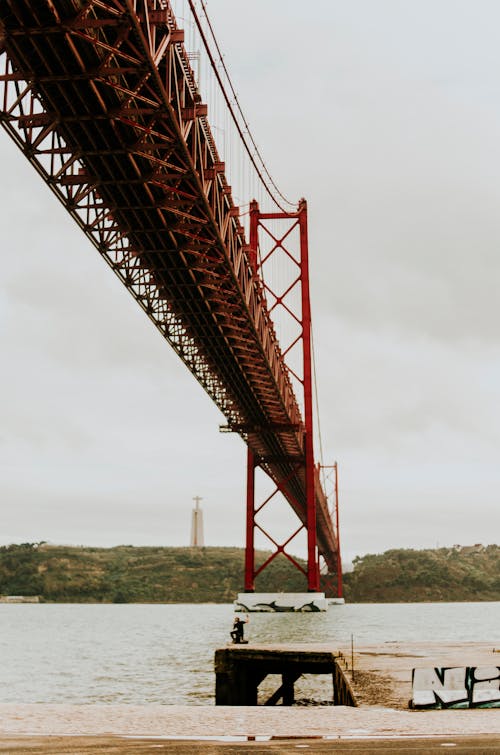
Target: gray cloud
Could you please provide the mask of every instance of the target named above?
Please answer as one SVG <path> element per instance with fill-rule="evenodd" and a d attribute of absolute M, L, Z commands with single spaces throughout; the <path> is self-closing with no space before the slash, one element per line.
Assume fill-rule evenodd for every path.
<path fill-rule="evenodd" d="M 299 0 L 210 1 L 209 10 L 251 127 L 273 173 L 287 196 L 308 198 L 313 309 L 325 462 L 337 458 L 340 464 L 343 541 L 347 555 L 403 545 L 491 541 L 498 531 L 499 356 L 497 339 L 500 229 L 498 221 L 500 158 L 500 51 L 497 38 L 500 9 L 494 0 L 403 3 L 397 0 L 318 1 L 305 11 Z M 222 417 L 5 135 L 0 133 L 2 246 L 0 289 L 0 450 L 1 539 L 110 544 L 121 542 L 180 544 L 188 542 L 191 496 L 203 495 L 207 543 L 243 544 L 245 447 L 237 438 L 217 434 Z M 266 516 L 283 535 L 292 520 L 276 505 Z"/>

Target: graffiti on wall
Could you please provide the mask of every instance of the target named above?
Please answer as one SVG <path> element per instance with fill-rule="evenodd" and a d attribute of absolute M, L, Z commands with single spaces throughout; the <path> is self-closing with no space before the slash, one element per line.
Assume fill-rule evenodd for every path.
<path fill-rule="evenodd" d="M 444 708 L 469 708 L 500 707 L 500 666 L 475 666 L 473 667 L 440 667 L 412 670 L 412 699 L 409 707 L 421 709 Z"/>
<path fill-rule="evenodd" d="M 239 593 L 237 599 L 234 604 L 235 611 L 252 612 L 315 612 L 326 611 L 328 606 L 324 593 Z"/>

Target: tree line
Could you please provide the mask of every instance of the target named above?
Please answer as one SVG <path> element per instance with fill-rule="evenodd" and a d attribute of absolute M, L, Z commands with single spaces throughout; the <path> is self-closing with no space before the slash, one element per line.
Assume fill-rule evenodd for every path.
<path fill-rule="evenodd" d="M 74 547 L 50 545 L 42 541 L 0 547 L 0 595 L 36 595 L 47 602 L 93 602 L 230 603 L 243 588 L 244 550 L 240 548 L 204 547 L 137 547 L 126 545 L 108 548 Z M 489 601 L 500 600 L 500 546 L 474 546 L 420 550 L 394 549 L 381 554 L 368 554 L 355 558 L 353 571 L 344 575 L 344 591 L 347 602 Z M 255 589 L 260 592 L 303 592 L 306 588 L 304 576 L 283 556 L 278 556 L 258 577 Z M 270 554 L 259 550 L 256 555 L 257 565 L 264 562 Z"/>

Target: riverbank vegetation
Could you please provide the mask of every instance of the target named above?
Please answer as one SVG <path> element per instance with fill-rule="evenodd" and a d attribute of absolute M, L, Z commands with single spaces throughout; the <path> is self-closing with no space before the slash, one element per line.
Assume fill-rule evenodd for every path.
<path fill-rule="evenodd" d="M 353 602 L 487 601 L 500 601 L 500 547 L 496 545 L 483 546 L 479 544 L 471 546 L 455 546 L 451 548 L 428 549 L 424 550 L 400 549 L 389 550 L 382 554 L 370 554 L 353 559 L 354 570 L 345 576 L 345 587 L 346 597 Z"/>
<path fill-rule="evenodd" d="M 0 595 L 39 595 L 43 600 L 51 602 L 141 602 L 178 603 L 231 602 L 243 588 L 244 550 L 240 548 L 221 547 L 145 547 L 121 546 L 106 548 L 55 546 L 43 543 L 27 543 L 0 547 Z M 303 591 L 304 577 L 285 557 L 277 558 L 261 575 L 258 584 L 259 592 L 274 591 L 278 586 L 285 591 Z M 257 551 L 257 563 L 262 563 L 270 554 Z"/>
<path fill-rule="evenodd" d="M 41 542 L 0 547 L 0 595 L 37 595 L 47 602 L 144 602 L 177 603 L 231 602 L 242 588 L 244 568 L 244 549 L 228 547 L 144 547 L 122 546 L 103 548 L 56 546 Z M 348 602 L 482 601 L 500 599 L 500 546 L 477 546 L 445 548 L 431 550 L 391 550 L 381 554 L 370 554 L 354 559 L 354 570 L 344 576 L 345 596 Z M 305 590 L 305 578 L 285 557 L 280 556 L 258 577 L 256 589 L 262 592 L 296 592 Z M 256 563 L 263 563 L 270 554 L 259 550 Z"/>

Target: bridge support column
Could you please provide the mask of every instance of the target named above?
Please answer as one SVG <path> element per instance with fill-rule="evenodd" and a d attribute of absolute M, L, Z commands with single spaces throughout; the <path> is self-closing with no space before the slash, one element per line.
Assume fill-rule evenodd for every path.
<path fill-rule="evenodd" d="M 249 447 L 247 450 L 247 498 L 246 521 L 246 538 L 245 561 L 245 592 L 254 592 L 255 566 L 254 534 L 255 522 L 255 462 L 253 453 Z"/>
<path fill-rule="evenodd" d="M 303 381 L 304 397 L 306 488 L 307 522 L 308 574 L 308 590 L 312 592 L 319 592 L 319 566 L 317 548 L 317 536 L 316 505 L 314 483 L 313 415 L 312 392 L 311 319 L 308 252 L 307 206 L 305 199 L 300 201 L 298 211 L 300 238 L 300 266 L 302 310 Z"/>
<path fill-rule="evenodd" d="M 245 593 L 255 593 L 255 579 L 278 556 L 284 556 L 305 575 L 309 595 L 320 592 L 318 529 L 318 516 L 320 524 L 319 540 L 322 554 L 331 568 L 334 551 L 334 535 L 326 498 L 314 465 L 314 445 L 312 365 L 311 315 L 308 245 L 307 202 L 302 198 L 295 212 L 279 212 L 261 213 L 255 200 L 250 203 L 250 217 L 248 259 L 254 278 L 266 296 L 269 315 L 277 311 L 279 328 L 288 325 L 287 336 L 280 354 L 289 372 L 290 378 L 303 394 L 304 418 L 283 428 L 283 432 L 293 429 L 297 434 L 299 452 L 293 455 L 261 456 L 258 433 L 264 430 L 257 426 L 256 440 L 252 437 L 251 424 L 247 431 L 248 454 L 247 463 L 246 547 L 245 564 Z M 282 542 L 272 536 L 262 524 L 259 514 L 276 493 L 282 494 L 292 506 L 300 521 L 298 529 Z M 257 465 L 272 478 L 277 488 L 263 503 L 255 502 L 255 469 Z M 275 551 L 256 568 L 254 541 L 256 529 L 268 538 Z M 289 543 L 306 528 L 307 566 L 302 564 L 287 551 Z M 287 262 L 285 281 L 273 279 L 273 268 L 267 267 L 276 255 Z M 298 611 L 305 605 L 315 605 L 309 610 L 319 610 L 314 599 L 296 606 L 297 601 L 286 601 L 284 605 Z M 269 432 L 280 433 L 281 422 L 269 426 Z M 243 595 L 238 604 L 249 606 L 252 602 Z M 298 412 L 293 404 L 287 416 L 294 417 Z M 300 491 L 297 495 L 296 479 L 300 479 Z M 277 602 L 270 598 L 269 605 Z M 325 541 L 329 545 L 325 554 Z M 281 603 L 276 610 L 282 610 Z"/>
<path fill-rule="evenodd" d="M 338 480 L 338 463 L 334 462 L 335 478 L 335 516 L 337 540 L 337 599 L 341 602 L 343 599 L 343 581 L 341 557 L 340 544 L 339 512 L 339 503 Z"/>

